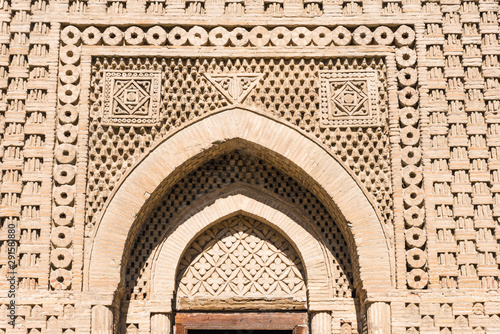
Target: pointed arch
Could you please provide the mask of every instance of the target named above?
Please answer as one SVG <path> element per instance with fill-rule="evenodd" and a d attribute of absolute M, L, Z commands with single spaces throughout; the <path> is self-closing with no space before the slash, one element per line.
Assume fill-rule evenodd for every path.
<path fill-rule="evenodd" d="M 208 116 L 193 123 L 168 137 L 147 155 L 127 176 L 114 193 L 103 213 L 95 230 L 91 247 L 86 255 L 87 275 L 87 286 L 90 291 L 102 293 L 114 293 L 120 284 L 122 264 L 126 259 L 125 254 L 133 242 L 137 223 L 150 210 L 167 187 L 180 179 L 182 170 L 190 171 L 221 152 L 241 146 L 249 149 L 286 170 L 292 171 L 295 178 L 305 184 L 323 203 L 335 218 L 350 247 L 352 258 L 358 271 L 355 284 L 357 289 L 362 289 L 369 294 L 388 292 L 393 283 L 389 242 L 385 235 L 381 221 L 374 205 L 356 179 L 337 159 L 318 142 L 288 125 L 255 112 L 239 108 L 233 108 Z"/>
<path fill-rule="evenodd" d="M 306 229 L 307 225 L 296 211 L 288 205 L 281 203 L 276 207 L 271 206 L 271 199 L 248 189 L 232 189 L 215 200 L 202 205 L 196 213 L 190 213 L 178 217 L 172 225 L 171 232 L 160 247 L 153 263 L 152 272 L 152 300 L 161 300 L 174 294 L 176 277 L 179 264 L 185 251 L 199 235 L 212 226 L 233 216 L 240 214 L 251 217 L 267 225 L 278 232 L 290 242 L 299 255 L 305 270 L 309 300 L 314 304 L 329 298 L 330 280 L 328 273 L 329 266 L 325 252 L 322 248 L 317 236 Z"/>

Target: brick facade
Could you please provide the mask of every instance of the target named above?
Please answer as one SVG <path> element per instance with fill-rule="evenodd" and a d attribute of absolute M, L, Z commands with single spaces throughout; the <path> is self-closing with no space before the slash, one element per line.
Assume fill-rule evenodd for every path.
<path fill-rule="evenodd" d="M 148 333 L 167 334 L 189 330 L 189 311 L 202 314 L 195 320 L 204 324 L 220 312 L 302 312 L 293 328 L 294 333 L 330 334 L 367 333 L 500 333 L 500 86 L 499 5 L 497 1 L 409 0 L 0 0 L 0 292 L 0 334 Z"/>

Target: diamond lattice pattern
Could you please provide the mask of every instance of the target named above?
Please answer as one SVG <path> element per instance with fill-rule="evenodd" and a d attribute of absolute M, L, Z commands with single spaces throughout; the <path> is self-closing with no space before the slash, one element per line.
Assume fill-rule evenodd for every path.
<path fill-rule="evenodd" d="M 368 96 L 359 88 L 366 86 L 366 82 L 353 82 L 349 81 L 344 84 L 341 87 L 332 98 L 332 101 L 337 108 L 334 108 L 335 112 L 335 116 L 357 116 L 359 115 L 364 116 L 368 115 L 368 109 L 364 105 L 368 100 Z M 332 84 L 333 88 L 336 85 Z"/>
<path fill-rule="evenodd" d="M 229 219 L 211 228 L 197 238 L 186 252 L 179 266 L 178 283 L 178 296 L 195 297 L 203 296 L 207 297 L 232 296 L 242 297 L 265 296 L 292 296 L 298 299 L 305 300 L 306 294 L 303 271 L 299 257 L 289 242 L 273 229 L 251 218 L 240 215 Z"/>

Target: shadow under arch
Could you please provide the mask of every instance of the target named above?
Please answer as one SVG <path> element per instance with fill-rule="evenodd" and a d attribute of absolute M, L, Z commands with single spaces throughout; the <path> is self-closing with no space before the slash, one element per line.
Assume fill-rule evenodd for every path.
<path fill-rule="evenodd" d="M 385 236 L 382 224 L 374 206 L 356 180 L 337 159 L 320 144 L 290 126 L 248 110 L 235 108 L 214 114 L 193 123 L 168 137 L 146 156 L 127 176 L 117 189 L 100 219 L 91 243 L 91 247 L 86 255 L 86 289 L 96 293 L 115 293 L 120 284 L 125 257 L 133 242 L 138 224 L 151 209 L 167 188 L 182 177 L 180 170 L 190 171 L 215 155 L 244 146 L 285 169 L 293 170 L 298 180 L 307 185 L 308 189 L 316 195 L 334 216 L 351 248 L 353 261 L 357 259 L 358 271 L 356 289 L 361 288 L 369 295 L 387 292 L 393 285 L 393 266 L 391 262 L 389 242 Z"/>

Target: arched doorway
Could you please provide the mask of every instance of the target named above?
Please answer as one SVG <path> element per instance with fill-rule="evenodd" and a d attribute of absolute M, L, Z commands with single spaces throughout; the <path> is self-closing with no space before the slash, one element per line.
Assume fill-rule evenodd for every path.
<path fill-rule="evenodd" d="M 212 333 L 217 330 L 229 331 L 234 330 L 271 330 L 283 333 L 302 333 L 307 327 L 307 295 L 305 271 L 301 258 L 290 242 L 278 232 L 266 224 L 246 215 L 238 214 L 211 226 L 195 239 L 183 255 L 177 270 L 175 298 L 176 308 L 175 325 L 178 332 L 202 330 Z M 275 311 L 289 311 L 279 313 Z"/>
<path fill-rule="evenodd" d="M 122 308 L 121 320 L 130 332 L 148 327 L 152 332 L 163 332 L 158 329 L 172 326 L 172 314 L 178 311 L 174 296 L 177 267 L 182 255 L 194 239 L 207 228 L 237 212 L 246 214 L 257 208 L 248 203 L 260 203 L 260 214 L 250 213 L 251 217 L 263 220 L 274 227 L 297 248 L 297 252 L 304 258 L 309 257 L 304 263 L 307 280 L 307 308 L 313 333 L 329 333 L 334 325 L 338 328 L 346 323 L 356 328 L 356 319 L 372 318 L 376 328 L 385 328 L 390 317 L 383 301 L 374 299 L 391 288 L 391 266 L 387 243 L 379 218 L 363 191 L 342 165 L 317 143 L 285 125 L 252 112 L 239 109 L 232 109 L 213 115 L 173 135 L 151 152 L 130 174 L 116 192 L 102 218 L 94 239 L 89 265 L 88 287 L 104 296 L 98 304 L 109 303 L 105 308 L 96 304 L 94 318 L 109 319 L 112 309 Z M 201 198 L 191 198 L 188 205 L 177 213 L 178 205 L 166 205 L 162 200 L 173 189 L 180 189 L 173 201 L 179 203 L 186 195 L 178 184 L 184 182 L 193 184 L 193 180 L 185 177 L 191 173 L 197 173 L 206 163 L 239 150 L 269 164 L 284 176 L 278 177 L 259 171 L 259 175 L 274 181 L 262 187 L 252 182 L 256 177 L 249 177 L 250 182 L 219 186 Z M 156 234 L 144 235 L 144 229 L 151 225 L 147 218 L 159 207 L 166 208 L 170 223 Z M 189 229 L 190 237 L 166 247 L 162 240 L 169 240 L 184 227 L 190 226 L 188 222 L 193 224 Z M 221 173 L 219 169 L 212 174 L 200 174 L 203 182 L 194 182 L 202 187 L 208 188 L 217 183 L 209 178 Z M 278 226 L 279 220 L 264 218 L 271 213 L 280 214 L 291 222 L 286 229 Z M 338 282 L 349 276 L 340 263 L 343 256 L 351 267 L 351 281 L 344 284 Z M 156 246 L 138 247 L 136 240 L 155 240 Z M 144 253 L 142 265 L 129 267 L 130 261 Z M 316 249 L 307 249 L 304 237 L 309 237 Z M 132 298 L 125 302 L 121 297 L 134 294 L 143 298 Z M 306 205 L 316 206 L 321 213 L 316 215 Z M 240 175 L 251 174 L 251 170 L 239 168 Z M 147 272 L 144 280 L 130 276 Z M 343 243 L 345 247 L 336 252 L 332 247 Z M 221 133 L 212 133 L 216 123 L 218 128 L 225 130 Z M 353 294 L 361 301 L 356 309 Z M 127 281 L 135 282 L 131 291 L 127 285 Z M 138 312 L 128 312 L 139 304 Z M 229 210 L 231 199 L 236 205 Z M 234 196 L 245 196 L 237 202 Z M 336 323 L 332 323 L 333 309 Z M 206 209 L 214 210 L 209 216 Z M 96 256 L 105 253 L 107 258 Z M 106 241 L 113 237 L 113 244 Z M 236 179 L 229 173 L 228 179 Z M 306 248 L 302 252 L 299 245 Z M 344 302 L 351 299 L 351 304 Z M 295 197 L 301 201 L 294 202 Z"/>
<path fill-rule="evenodd" d="M 237 312 L 260 311 L 272 312 L 281 311 L 303 312 L 323 307 L 322 303 L 335 298 L 347 308 L 343 319 L 352 324 L 356 322 L 356 309 L 351 262 L 347 245 L 335 223 L 315 196 L 296 183 L 293 178 L 281 173 L 264 161 L 243 150 L 239 149 L 210 160 L 180 180 L 172 190 L 166 193 L 158 207 L 150 214 L 132 248 L 131 259 L 127 266 L 127 282 L 122 309 L 122 318 L 126 323 L 146 302 L 161 304 L 166 300 L 172 300 L 172 311 L 168 313 L 200 311 L 206 312 L 227 311 Z M 286 262 L 285 273 L 296 272 L 297 277 L 281 277 L 286 280 L 301 280 L 294 287 L 300 290 L 290 289 L 288 294 L 274 286 L 270 291 L 253 286 L 257 290 L 238 293 L 224 290 L 200 295 L 190 290 L 199 285 L 207 287 L 206 282 L 198 281 L 190 288 L 176 286 L 186 270 L 194 275 L 193 270 L 188 270 L 194 245 L 196 249 L 201 250 L 197 241 L 201 238 L 209 243 L 207 234 L 240 216 L 245 217 L 246 226 L 252 225 L 273 240 L 267 241 L 268 249 L 283 247 L 293 253 L 287 258 L 281 258 L 281 263 Z M 214 277 L 205 277 L 215 283 L 223 277 L 227 280 L 232 274 L 247 273 L 240 279 L 252 282 L 250 268 L 245 268 L 247 264 L 254 267 L 257 263 L 245 263 L 243 268 L 236 267 L 234 263 L 223 263 L 224 270 L 233 268 L 229 274 L 220 273 Z M 240 243 L 227 256 L 234 257 L 251 250 L 249 246 L 245 247 Z M 269 271 L 265 276 L 263 272 L 253 274 L 268 280 L 277 275 Z M 200 266 L 205 266 L 203 275 L 214 268 L 205 267 L 216 263 L 207 261 Z M 279 240 L 287 241 L 285 246 L 277 244 Z M 129 325 L 134 322 L 140 327 L 138 320 L 129 320 Z M 235 228 L 231 228 L 232 234 L 238 234 Z M 252 262 L 252 256 L 243 259 Z M 259 271 L 268 270 L 260 266 Z M 252 289 L 252 284 L 245 287 Z M 209 178 L 213 179 L 207 184 Z"/>

